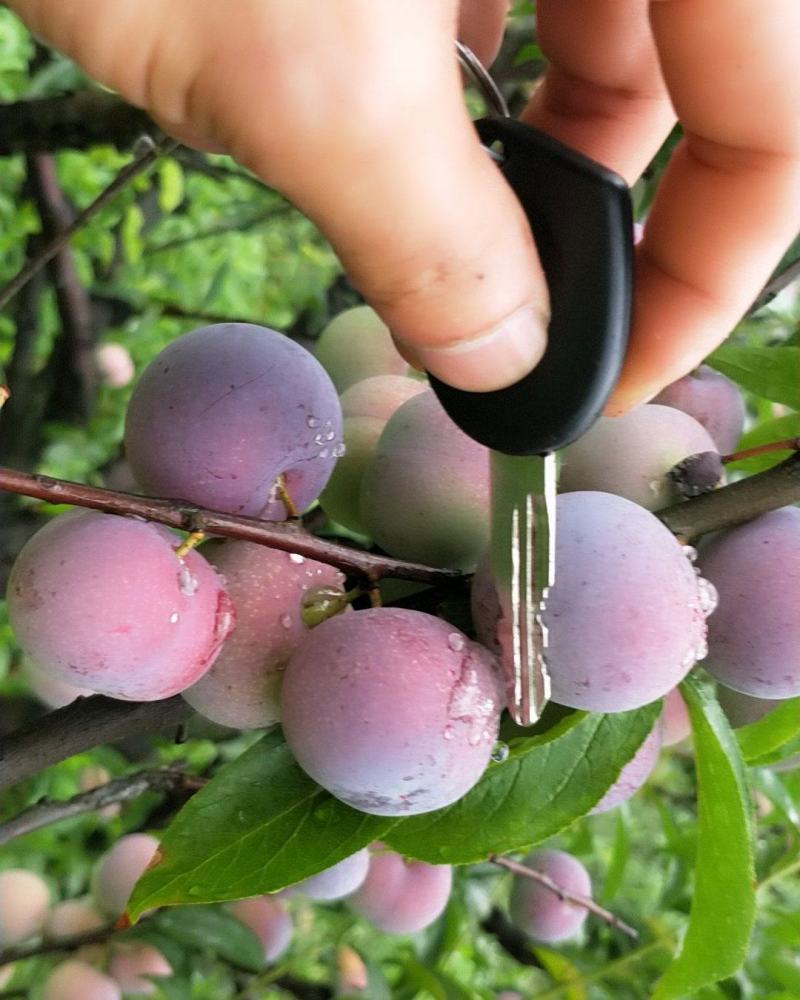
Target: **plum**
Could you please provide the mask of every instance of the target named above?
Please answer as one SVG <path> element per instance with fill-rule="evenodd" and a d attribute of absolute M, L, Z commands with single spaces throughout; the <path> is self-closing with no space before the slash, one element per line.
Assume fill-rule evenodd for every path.
<path fill-rule="evenodd" d="M 201 328 L 176 339 L 147 366 L 131 396 L 126 418 L 125 439 L 126 457 L 140 485 L 150 494 L 175 498 L 226 512 L 282 520 L 288 511 L 276 491 L 278 477 L 283 476 L 287 492 L 299 511 L 318 498 L 342 449 L 341 410 L 335 388 L 319 362 L 301 346 L 273 330 L 248 324 L 230 323 Z"/>
<path fill-rule="evenodd" d="M 47 671 L 38 666 L 29 656 L 23 656 L 21 664 L 20 673 L 37 699 L 47 707 L 53 709 L 61 708 L 71 703 L 80 697 L 88 697 L 95 693 L 87 688 L 77 686 L 53 676 Z"/>
<path fill-rule="evenodd" d="M 349 906 L 381 931 L 394 934 L 410 934 L 422 930 L 439 917 L 447 905 L 452 885 L 452 868 L 448 865 L 431 865 L 423 862 L 407 860 L 393 852 L 382 850 L 372 854 L 366 878 L 359 890 L 349 899 Z"/>
<path fill-rule="evenodd" d="M 380 375 L 405 375 L 409 366 L 397 350 L 388 328 L 371 307 L 362 305 L 344 311 L 329 322 L 320 335 L 315 348 L 315 356 L 330 376 L 337 390 L 341 393 L 355 383 L 370 377 Z"/>
<path fill-rule="evenodd" d="M 109 965 L 109 973 L 119 985 L 125 995 L 136 995 L 151 996 L 156 993 L 156 984 L 151 981 L 150 977 L 167 978 L 173 974 L 172 968 L 161 952 L 150 944 L 137 942 L 133 944 L 118 944 L 114 947 Z"/>
<path fill-rule="evenodd" d="M 343 590 L 344 575 L 335 568 L 301 556 L 242 541 L 215 541 L 203 546 L 203 552 L 224 578 L 236 614 L 236 627 L 212 667 L 199 681 L 184 691 L 183 696 L 194 709 L 218 724 L 244 729 L 266 727 L 280 719 L 279 691 L 283 668 L 291 653 L 308 631 L 301 617 L 301 599 L 308 590 L 322 586 Z"/>
<path fill-rule="evenodd" d="M 135 375 L 135 367 L 129 352 L 122 344 L 109 342 L 98 346 L 95 350 L 95 360 L 101 381 L 112 388 L 119 388 L 128 385 L 133 379 Z"/>
<path fill-rule="evenodd" d="M 691 734 L 691 725 L 686 705 L 678 688 L 674 688 L 666 694 L 661 717 L 662 727 L 662 746 L 671 746 L 681 742 Z"/>
<path fill-rule="evenodd" d="M 357 809 L 377 815 L 411 815 L 440 808 L 461 798 L 479 779 L 489 760 L 498 729 L 501 693 L 494 661 L 488 652 L 441 619 L 413 610 L 377 608 L 331 618 L 314 629 L 295 651 L 287 665 L 282 693 L 282 721 L 286 739 L 300 766 L 333 795 Z"/>
<path fill-rule="evenodd" d="M 746 413 L 743 397 L 737 385 L 725 376 L 705 365 L 701 365 L 698 369 L 666 387 L 651 401 L 657 404 L 670 406 L 685 412 L 699 422 L 708 432 L 720 453 L 725 454 L 733 452 L 743 431 Z"/>
<path fill-rule="evenodd" d="M 51 941 L 57 941 L 77 935 L 99 929 L 108 922 L 89 899 L 64 900 L 54 905 L 48 912 L 44 922 L 43 931 L 44 937 Z"/>
<path fill-rule="evenodd" d="M 604 813 L 616 807 L 628 799 L 642 787 L 656 766 L 662 744 L 662 731 L 660 721 L 657 721 L 650 733 L 629 762 L 623 766 L 616 781 L 590 812 L 593 814 Z"/>
<path fill-rule="evenodd" d="M 311 899 L 323 901 L 330 901 L 339 899 L 349 895 L 358 889 L 366 877 L 370 861 L 368 849 L 362 849 L 314 876 L 309 877 L 292 888 L 292 892 L 304 895 Z"/>
<path fill-rule="evenodd" d="M 136 833 L 122 836 L 106 854 L 101 857 L 93 872 L 91 883 L 92 894 L 96 903 L 102 912 L 113 918 L 117 917 L 123 913 L 136 883 L 153 860 L 158 849 L 158 840 L 147 834 Z"/>
<path fill-rule="evenodd" d="M 70 960 L 57 965 L 45 982 L 42 994 L 42 1000 L 122 1000 L 122 992 L 118 984 L 112 979 L 85 962 L 78 960 Z"/>
<path fill-rule="evenodd" d="M 289 945 L 292 934 L 292 920 L 281 900 L 266 895 L 236 901 L 229 907 L 234 916 L 252 931 L 259 940 L 263 948 L 265 961 L 273 962 L 285 952 Z"/>
<path fill-rule="evenodd" d="M 19 868 L 0 871 L 0 949 L 14 946 L 41 931 L 50 903 L 50 891 L 44 880 L 34 872 Z"/>
<path fill-rule="evenodd" d="M 585 922 L 588 912 L 585 908 L 561 898 L 547 887 L 527 877 L 518 875 L 514 879 L 510 902 L 510 913 L 514 924 L 533 939 L 547 943 L 557 943 L 574 936 Z M 524 865 L 548 876 L 560 887 L 576 895 L 590 897 L 592 889 L 590 877 L 585 867 L 573 856 L 562 850 L 535 850 L 524 859 Z"/>

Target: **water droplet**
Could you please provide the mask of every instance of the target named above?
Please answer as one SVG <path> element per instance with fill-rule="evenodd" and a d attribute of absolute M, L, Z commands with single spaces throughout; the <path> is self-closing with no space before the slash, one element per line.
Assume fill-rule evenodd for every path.
<path fill-rule="evenodd" d="M 177 612 L 173 612 L 169 620 L 171 624 L 176 624 L 179 620 L 179 616 Z"/>
<path fill-rule="evenodd" d="M 199 586 L 199 582 L 195 576 L 191 573 L 187 566 L 183 565 L 180 570 L 179 577 L 179 585 L 181 593 L 185 596 L 192 596 L 196 593 Z"/>
<path fill-rule="evenodd" d="M 292 626 L 292 617 L 288 614 L 281 615 L 279 620 L 282 627 L 289 630 Z"/>
<path fill-rule="evenodd" d="M 321 446 L 324 442 L 324 438 L 321 432 L 314 435 L 314 443 Z"/>
<path fill-rule="evenodd" d="M 202 894 L 202 890 L 200 886 L 194 885 L 188 888 L 188 894 L 191 896 L 198 896 Z"/>
<path fill-rule="evenodd" d="M 333 457 L 339 458 L 346 454 L 346 446 L 343 441 L 333 447 L 332 452 Z"/>
<path fill-rule="evenodd" d="M 689 561 L 693 563 L 696 561 L 698 553 L 696 548 L 690 545 L 682 545 L 681 547 L 684 554 Z"/>
<path fill-rule="evenodd" d="M 325 803 L 315 808 L 312 812 L 311 817 L 314 822 L 324 823 L 329 819 L 332 812 L 333 806 L 331 803 Z"/>
<path fill-rule="evenodd" d="M 336 436 L 336 434 L 335 430 L 330 430 L 325 436 L 325 440 L 329 442 L 334 440 Z"/>
<path fill-rule="evenodd" d="M 328 448 L 322 448 L 318 454 L 319 459 L 326 459 L 330 456 L 330 452 Z"/>
<path fill-rule="evenodd" d="M 320 420 L 312 414 L 309 414 L 306 419 L 306 423 L 309 428 L 316 428 L 320 426 Z"/>
<path fill-rule="evenodd" d="M 709 581 L 700 575 L 697 580 L 700 608 L 704 617 L 708 617 L 716 608 L 718 604 L 718 594 L 714 585 Z"/>
<path fill-rule="evenodd" d="M 447 642 L 450 649 L 455 652 L 461 652 L 465 646 L 465 639 L 460 633 L 455 632 L 448 634 Z"/>
<path fill-rule="evenodd" d="M 498 741 L 493 748 L 491 755 L 492 760 L 497 763 L 501 763 L 508 759 L 510 751 L 509 746 L 505 743 L 501 741 Z"/>
<path fill-rule="evenodd" d="M 289 558 L 292 563 L 298 564 L 303 564 L 305 560 L 303 556 L 297 553 L 289 553 Z"/>

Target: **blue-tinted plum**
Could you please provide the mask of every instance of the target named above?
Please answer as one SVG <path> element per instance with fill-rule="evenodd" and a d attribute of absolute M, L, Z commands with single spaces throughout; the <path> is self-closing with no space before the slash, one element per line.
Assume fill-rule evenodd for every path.
<path fill-rule="evenodd" d="M 662 746 L 671 746 L 681 742 L 691 734 L 691 725 L 686 705 L 678 688 L 674 688 L 665 696 L 663 709 L 661 717 L 662 731 Z"/>
<path fill-rule="evenodd" d="M 335 388 L 317 360 L 303 348 L 276 331 L 252 325 L 231 323 L 201 328 L 176 339 L 147 366 L 131 397 L 126 418 L 125 441 L 127 459 L 139 483 L 149 494 L 177 498 L 230 513 L 283 520 L 288 512 L 275 492 L 278 475 L 284 476 L 286 489 L 299 511 L 318 498 L 342 449 L 340 406 Z"/>
<path fill-rule="evenodd" d="M 361 515 L 370 535 L 381 547 L 394 556 L 431 565 L 471 570 L 488 542 L 489 522 L 489 451 L 465 435 L 449 418 L 431 390 L 427 390 L 403 404 L 388 421 L 364 474 L 361 492 Z"/>
<path fill-rule="evenodd" d="M 0 873 L 0 949 L 14 946 L 39 932 L 46 917 L 50 901 L 50 891 L 43 879 L 35 873 L 24 869 L 8 869 Z"/>
<path fill-rule="evenodd" d="M 622 496 L 650 510 L 656 510 L 680 499 L 675 486 L 667 476 L 670 469 L 689 456 L 718 450 L 710 435 L 695 419 L 672 407 L 648 404 L 637 407 L 621 417 L 601 417 L 588 432 L 564 451 L 559 483 L 562 492 L 583 491 L 602 491 Z"/>
<path fill-rule="evenodd" d="M 714 603 L 706 583 L 699 579 L 680 544 L 656 516 L 622 497 L 596 492 L 578 492 L 561 495 L 557 502 L 556 578 L 543 617 L 550 633 L 547 660 L 551 675 L 553 700 L 562 705 L 591 711 L 614 712 L 636 708 L 660 698 L 679 683 L 694 663 L 705 655 L 706 617 Z M 510 594 L 497 595 L 484 560 L 474 579 L 472 598 L 473 617 L 480 639 L 494 651 L 504 646 L 511 650 Z"/>
<path fill-rule="evenodd" d="M 336 316 L 322 331 L 315 347 L 315 356 L 329 375 L 340 394 L 351 385 L 367 378 L 380 375 L 405 375 L 408 371 L 408 365 L 396 348 L 388 328 L 369 306 L 356 306 Z"/>
<path fill-rule="evenodd" d="M 327 901 L 339 899 L 349 895 L 358 889 L 366 877 L 370 861 L 369 851 L 363 849 L 314 876 L 308 878 L 293 887 L 292 892 L 304 895 L 314 900 Z"/>
<path fill-rule="evenodd" d="M 301 617 L 301 600 L 307 590 L 322 586 L 343 590 L 344 575 L 335 568 L 301 556 L 242 541 L 215 542 L 203 546 L 203 553 L 225 579 L 227 592 L 235 609 L 236 625 L 211 669 L 195 684 L 183 692 L 183 696 L 194 709 L 218 724 L 244 729 L 266 727 L 280 719 L 279 692 L 283 668 L 291 653 L 308 631 Z"/>
<path fill-rule="evenodd" d="M 76 935 L 96 930 L 104 926 L 108 922 L 95 906 L 90 899 L 64 900 L 54 905 L 47 914 L 43 926 L 43 934 L 49 941 L 58 941 Z"/>
<path fill-rule="evenodd" d="M 662 744 L 661 724 L 659 720 L 641 745 L 634 756 L 621 770 L 617 780 L 590 812 L 593 814 L 604 813 L 616 807 L 628 799 L 642 787 L 656 766 Z"/>
<path fill-rule="evenodd" d="M 285 952 L 291 940 L 292 932 L 292 920 L 282 900 L 268 896 L 259 896 L 238 901 L 231 905 L 230 909 L 234 916 L 249 928 L 260 941 L 263 948 L 265 961 L 273 962 Z"/>
<path fill-rule="evenodd" d="M 515 876 L 510 901 L 510 914 L 515 925 L 533 939 L 547 943 L 556 943 L 574 936 L 585 922 L 588 912 L 585 908 L 561 898 L 545 886 L 525 876 Z M 592 890 L 590 877 L 584 866 L 573 855 L 557 850 L 537 850 L 529 854 L 524 861 L 525 866 L 539 871 L 548 876 L 560 887 L 572 894 L 589 897 Z"/>
<path fill-rule="evenodd" d="M 360 888 L 348 901 L 353 909 L 381 931 L 394 934 L 410 934 L 422 930 L 439 917 L 447 905 L 452 885 L 452 868 L 447 865 L 436 866 L 417 861 L 410 861 L 393 852 L 382 850 L 372 854 L 366 879 Z"/>
<path fill-rule="evenodd" d="M 766 699 L 744 694 L 729 688 L 719 683 L 716 691 L 717 699 L 726 716 L 731 727 L 735 729 L 758 721 L 768 713 L 782 704 L 782 700 Z"/>
<path fill-rule="evenodd" d="M 154 996 L 158 987 L 149 977 L 168 978 L 174 971 L 162 953 L 150 944 L 137 942 L 130 944 L 117 944 L 113 950 L 109 966 L 110 975 L 119 985 L 126 996 Z"/>
<path fill-rule="evenodd" d="M 118 984 L 112 979 L 85 962 L 78 960 L 69 960 L 58 965 L 48 977 L 43 987 L 42 1000 L 122 1000 L 122 992 Z"/>
<path fill-rule="evenodd" d="M 158 700 L 179 693 L 207 671 L 233 625 L 233 610 L 218 575 L 199 553 L 192 551 L 180 560 L 176 554 L 177 539 L 165 528 L 145 521 L 77 509 L 53 519 L 24 546 L 13 567 L 8 584 L 8 614 L 20 646 L 52 677 L 114 697 L 132 700 Z"/>
<path fill-rule="evenodd" d="M 158 840 L 147 834 L 136 833 L 121 837 L 99 861 L 93 873 L 91 887 L 94 899 L 101 911 L 111 917 L 117 917 L 123 913 L 136 883 L 153 860 L 158 849 Z"/>
<path fill-rule="evenodd" d="M 668 386 L 653 399 L 653 403 L 674 407 L 690 415 L 708 431 L 720 453 L 726 454 L 734 451 L 744 426 L 746 412 L 742 393 L 733 381 L 704 365 Z"/>
<path fill-rule="evenodd" d="M 282 693 L 282 722 L 286 739 L 300 765 L 333 795 L 358 809 L 378 815 L 409 815 L 437 809 L 458 800 L 477 782 L 488 763 L 498 728 L 501 692 L 492 656 L 443 620 L 412 610 L 380 608 L 344 614 L 321 623 L 297 648 L 287 664 Z"/>
<path fill-rule="evenodd" d="M 741 693 L 768 699 L 781 699 L 800 695 L 800 508 L 786 507 L 762 515 L 743 525 L 718 534 L 703 549 L 699 560 L 704 576 L 718 589 L 719 607 L 709 622 L 707 670 L 721 683 Z"/>

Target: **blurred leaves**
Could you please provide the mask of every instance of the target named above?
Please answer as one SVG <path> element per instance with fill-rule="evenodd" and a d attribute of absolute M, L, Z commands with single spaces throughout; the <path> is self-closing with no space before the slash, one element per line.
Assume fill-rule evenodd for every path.
<path fill-rule="evenodd" d="M 741 346 L 725 343 L 708 357 L 706 363 L 727 376 L 749 391 L 766 399 L 789 406 L 800 410 L 800 347 L 774 346 L 770 347 L 750 346 Z"/>

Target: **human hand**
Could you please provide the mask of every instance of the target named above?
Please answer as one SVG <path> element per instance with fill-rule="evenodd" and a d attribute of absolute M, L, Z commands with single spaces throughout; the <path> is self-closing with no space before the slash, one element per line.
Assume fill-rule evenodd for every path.
<path fill-rule="evenodd" d="M 323 4 L 310 0 L 237 0 L 236 4 L 199 5 L 186 0 L 11 0 L 10 6 L 35 30 L 132 103 L 146 107 L 166 131 L 191 144 L 227 150 L 298 205 L 330 239 L 355 283 L 389 323 L 406 352 L 444 380 L 464 388 L 490 390 L 525 375 L 543 351 L 548 296 L 526 222 L 498 172 L 480 149 L 464 110 L 453 46 L 457 0 L 407 0 L 405 4 L 360 0 Z M 800 184 L 800 88 L 791 61 L 800 23 L 800 11 L 792 0 L 756 5 L 756 0 L 654 0 L 539 0 L 539 42 L 552 63 L 523 118 L 634 180 L 675 122 L 658 59 L 688 135 L 667 171 L 639 251 L 632 342 L 625 370 L 611 405 L 615 413 L 640 402 L 692 367 L 729 332 L 798 228 Z M 463 0 L 461 34 L 487 61 L 503 27 L 504 0 Z"/>

